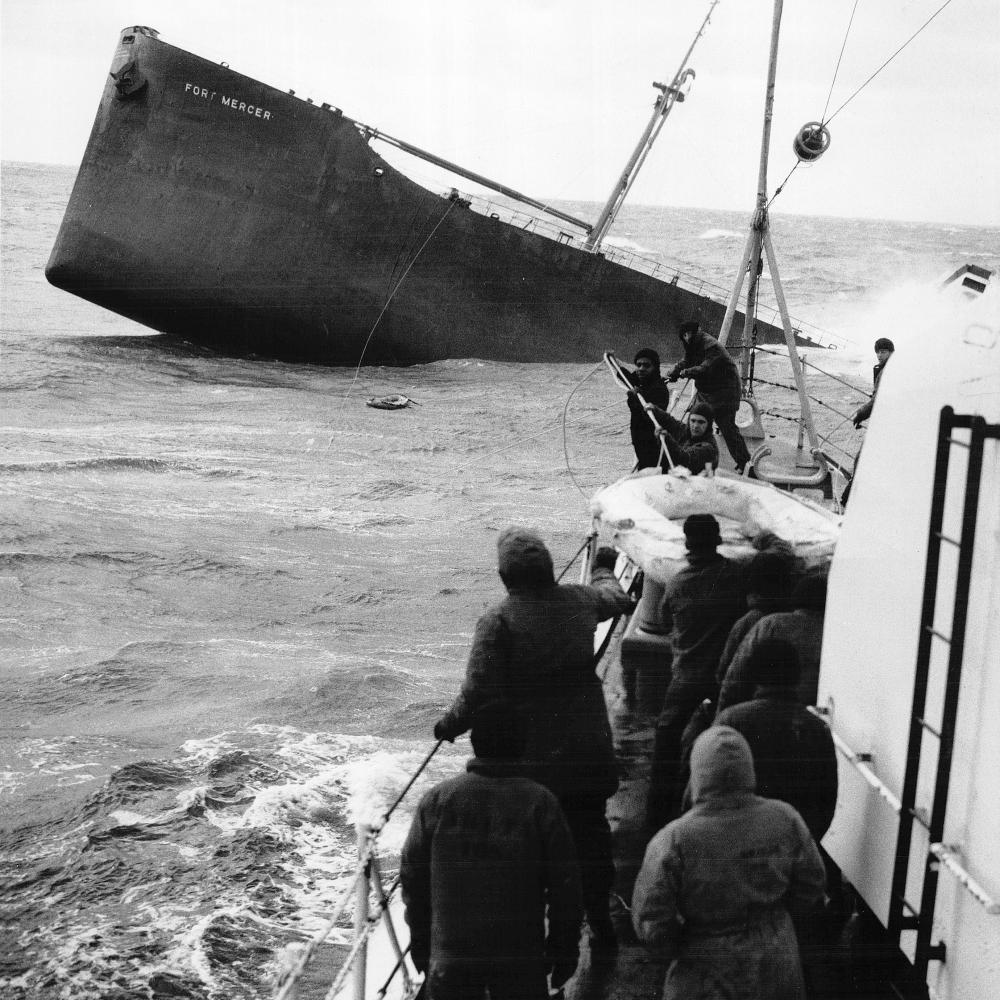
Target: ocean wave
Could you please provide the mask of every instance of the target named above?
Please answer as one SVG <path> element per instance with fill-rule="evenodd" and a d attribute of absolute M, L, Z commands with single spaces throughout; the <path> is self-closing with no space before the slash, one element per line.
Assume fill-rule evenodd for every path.
<path fill-rule="evenodd" d="M 699 234 L 698 239 L 703 240 L 732 239 L 742 238 L 744 234 L 732 230 L 719 228 L 711 228 Z"/>
<path fill-rule="evenodd" d="M 47 832 L 46 850 L 33 861 L 12 858 L 20 877 L 4 881 L 5 902 L 26 933 L 24 951 L 8 956 L 4 969 L 27 997 L 42 988 L 70 1000 L 95 996 L 170 995 L 215 1000 L 257 997 L 272 990 L 281 958 L 324 924 L 335 900 L 349 887 L 357 861 L 355 824 L 380 822 L 424 757 L 424 749 L 408 743 L 305 732 L 291 727 L 259 726 L 186 742 L 175 759 L 141 761 L 118 768 L 75 814 L 60 817 L 60 830 Z M 423 773 L 379 839 L 383 857 L 394 857 L 403 842 L 415 804 L 428 787 L 462 767 L 458 755 L 446 750 Z M 350 920 L 346 918 L 328 946 L 342 956 L 350 939 Z"/>
<path fill-rule="evenodd" d="M 646 246 L 626 237 L 606 237 L 603 242 L 620 250 L 653 256 L 657 255 L 658 251 Z"/>
<path fill-rule="evenodd" d="M 169 471 L 173 468 L 172 464 L 159 459 L 145 457 L 116 456 L 88 459 L 74 459 L 4 464 L 0 465 L 0 473 L 47 472 L 112 471 L 138 471 L 159 473 Z"/>

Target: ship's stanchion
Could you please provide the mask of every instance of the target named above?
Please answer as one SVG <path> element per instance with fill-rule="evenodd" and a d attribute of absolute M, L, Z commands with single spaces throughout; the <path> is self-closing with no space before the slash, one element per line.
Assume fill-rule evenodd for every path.
<path fill-rule="evenodd" d="M 367 936 L 369 913 L 369 886 L 372 876 L 372 856 L 369 846 L 371 842 L 372 831 L 365 824 L 357 824 L 357 842 L 359 858 L 367 858 L 365 865 L 365 878 L 358 878 L 354 919 L 354 934 L 356 942 L 360 940 L 360 946 L 355 960 L 353 982 L 353 990 L 354 1000 L 365 1000 L 367 964 Z"/>

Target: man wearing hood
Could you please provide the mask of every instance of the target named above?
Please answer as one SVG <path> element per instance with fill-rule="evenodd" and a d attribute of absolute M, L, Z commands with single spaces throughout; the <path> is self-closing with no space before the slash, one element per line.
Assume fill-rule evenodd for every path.
<path fill-rule="evenodd" d="M 663 425 L 669 403 L 669 390 L 660 373 L 660 359 L 658 353 L 650 348 L 642 348 L 634 356 L 635 371 L 627 376 L 635 388 L 628 391 L 627 402 L 630 412 L 630 434 L 637 461 L 637 468 L 655 468 L 660 464 L 661 450 L 652 422 L 643 404 L 651 409 Z M 641 394 L 643 402 L 638 399 Z"/>
<path fill-rule="evenodd" d="M 561 803 L 576 844 L 588 925 L 592 935 L 592 950 L 612 951 L 616 944 L 609 911 L 609 897 L 614 877 L 606 800 L 617 790 L 618 774 L 603 691 L 594 665 L 594 632 L 599 622 L 631 610 L 632 601 L 616 581 L 613 570 L 617 554 L 610 547 L 598 550 L 590 585 L 555 583 L 551 554 L 534 531 L 511 526 L 498 537 L 498 571 L 508 591 L 506 598 L 486 611 L 478 620 L 461 691 L 434 729 L 435 738 L 453 740 L 469 728 L 472 718 L 484 704 L 501 699 L 512 702 L 525 719 L 527 734 L 523 773 L 549 788 Z"/>
<path fill-rule="evenodd" d="M 554 794 L 517 772 L 526 741 L 522 717 L 508 704 L 499 702 L 484 707 L 474 719 L 471 737 L 474 754 L 464 773 L 438 784 L 421 799 L 401 853 L 400 879 L 411 936 L 411 955 L 418 971 L 424 972 L 433 1000 L 482 996 L 487 988 L 493 1000 L 548 1000 L 547 973 L 555 990 L 562 986 L 576 969 L 582 912 L 578 871 L 572 837 Z"/>
<path fill-rule="evenodd" d="M 742 394 L 740 375 L 736 363 L 717 339 L 700 330 L 697 320 L 680 324 L 678 333 L 684 349 L 684 356 L 667 375 L 667 381 L 672 382 L 681 377 L 694 379 L 698 402 L 706 403 L 711 409 L 715 421 L 739 472 L 743 471 L 751 457 L 735 420 Z"/>
<path fill-rule="evenodd" d="M 694 808 L 659 832 L 650 842 L 633 891 L 632 918 L 638 938 L 658 957 L 670 962 L 662 995 L 665 1000 L 763 1000 L 805 1000 L 799 949 L 791 917 L 805 917 L 824 895 L 825 871 L 818 850 L 802 818 L 789 804 L 756 796 L 751 750 L 744 737 L 728 726 L 714 726 L 697 738 L 690 758 Z"/>

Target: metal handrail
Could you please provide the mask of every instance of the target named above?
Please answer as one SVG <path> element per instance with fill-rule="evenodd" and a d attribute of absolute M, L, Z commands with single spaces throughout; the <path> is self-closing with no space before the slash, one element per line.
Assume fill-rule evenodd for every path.
<path fill-rule="evenodd" d="M 841 754 L 859 773 L 864 779 L 894 811 L 898 816 L 902 811 L 902 804 L 900 798 L 894 794 L 882 780 L 868 766 L 868 762 L 872 760 L 872 755 L 868 753 L 860 753 L 852 749 L 831 727 L 827 710 L 814 706 L 809 706 L 807 710 L 826 724 L 837 749 Z"/>
<path fill-rule="evenodd" d="M 956 848 L 940 843 L 934 843 L 929 846 L 929 851 L 985 909 L 989 915 L 1000 915 L 1000 901 L 995 900 L 984 887 L 980 885 L 958 860 Z"/>
<path fill-rule="evenodd" d="M 398 973 L 403 979 L 402 1000 L 408 1000 L 416 995 L 421 983 L 412 976 L 405 963 L 405 955 L 408 950 L 401 947 L 388 905 L 400 884 L 397 876 L 387 893 L 382 885 L 377 853 L 378 835 L 443 743 L 439 739 L 412 775 L 404 788 L 376 825 L 362 824 L 358 826 L 359 861 L 351 879 L 331 916 L 316 935 L 310 940 L 275 994 L 275 1000 L 291 1000 L 300 979 L 319 946 L 325 941 L 343 914 L 352 895 L 358 898 L 358 907 L 355 913 L 355 938 L 346 958 L 325 995 L 325 1000 L 333 1000 L 342 988 L 357 959 L 361 956 L 367 961 L 366 950 L 367 941 L 381 920 L 385 921 L 389 941 L 397 959 L 394 969 L 378 995 L 383 996 Z M 355 992 L 362 992 L 365 980 L 365 964 L 356 969 Z M 375 909 L 368 914 L 368 892 L 374 890 L 376 901 Z"/>
<path fill-rule="evenodd" d="M 720 304 L 726 304 L 729 294 L 728 289 L 689 272 L 676 265 L 664 263 L 633 251 L 621 249 L 605 243 L 594 249 L 587 249 L 585 238 L 569 233 L 544 219 L 478 195 L 462 192 L 462 197 L 477 214 L 492 217 L 589 253 L 595 253 L 623 266 L 679 286 Z M 793 318 L 793 327 L 796 332 L 821 347 L 839 349 L 847 346 L 849 340 L 813 325 Z M 758 313 L 764 312 L 768 323 L 780 328 L 782 324 L 779 307 L 772 303 L 760 303 Z"/>

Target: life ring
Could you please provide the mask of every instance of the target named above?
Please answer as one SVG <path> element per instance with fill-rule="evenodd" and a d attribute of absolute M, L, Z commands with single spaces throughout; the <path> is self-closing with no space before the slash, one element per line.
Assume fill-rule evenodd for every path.
<path fill-rule="evenodd" d="M 380 409 L 393 410 L 405 408 L 416 401 L 404 395 L 397 394 L 380 397 L 371 397 L 367 399 L 366 404 L 367 406 Z"/>

